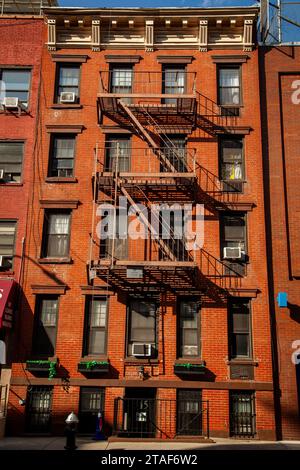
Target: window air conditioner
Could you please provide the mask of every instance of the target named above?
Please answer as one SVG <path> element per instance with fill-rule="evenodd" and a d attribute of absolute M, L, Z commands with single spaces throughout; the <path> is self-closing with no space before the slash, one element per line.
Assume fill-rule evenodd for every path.
<path fill-rule="evenodd" d="M 15 109 L 19 107 L 19 98 L 17 97 L 4 97 L 3 102 L 3 106 L 8 109 Z"/>
<path fill-rule="evenodd" d="M 62 92 L 60 95 L 60 102 L 63 103 L 74 103 L 75 101 L 75 93 L 73 92 Z"/>
<path fill-rule="evenodd" d="M 133 343 L 132 346 L 132 355 L 138 357 L 146 357 L 144 356 L 150 357 L 151 355 L 152 345 L 150 344 L 143 344 Z"/>
<path fill-rule="evenodd" d="M 242 251 L 240 247 L 236 246 L 237 247 L 224 247 L 224 250 L 223 255 L 224 259 L 241 259 L 242 257 Z"/>

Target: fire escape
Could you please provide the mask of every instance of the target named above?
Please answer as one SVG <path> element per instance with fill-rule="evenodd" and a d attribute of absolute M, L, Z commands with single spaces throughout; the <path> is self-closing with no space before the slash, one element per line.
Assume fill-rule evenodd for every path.
<path fill-rule="evenodd" d="M 147 218 L 153 203 L 184 204 L 206 203 L 210 200 L 208 184 L 213 194 L 222 195 L 221 184 L 217 177 L 198 164 L 195 150 L 178 146 L 171 135 L 190 134 L 198 124 L 199 94 L 196 93 L 196 73 L 182 72 L 178 78 L 175 70 L 172 76 L 166 77 L 162 72 L 135 72 L 130 78 L 129 88 L 125 78 L 119 87 L 115 87 L 112 71 L 100 72 L 101 87 L 97 102 L 99 123 L 102 124 L 103 119 L 118 125 L 116 132 L 121 128 L 139 137 L 144 147 L 130 149 L 130 163 L 126 163 L 126 154 L 118 142 L 110 142 L 102 147 L 97 147 L 95 160 L 94 197 L 95 208 L 101 202 L 110 202 L 117 208 L 119 196 L 124 196 L 144 224 L 149 236 L 143 245 L 138 241 L 140 249 L 124 256 L 120 249 L 120 241 L 112 240 L 104 249 L 104 255 L 94 256 L 90 268 L 94 274 L 114 288 L 133 293 L 161 292 L 170 291 L 177 295 L 184 294 L 200 294 L 226 288 L 228 281 L 237 285 L 239 276 L 203 249 L 196 251 L 187 246 L 184 236 L 179 239 L 173 224 L 162 219 L 160 212 Z M 162 234 L 163 229 L 168 229 L 170 237 L 165 240 Z M 206 181 L 206 190 L 198 186 L 201 179 Z M 101 243 L 94 242 L 95 247 L 101 254 Z M 116 220 L 114 220 L 114 233 L 116 233 Z M 146 212 L 142 211 L 140 204 L 146 208 Z"/>

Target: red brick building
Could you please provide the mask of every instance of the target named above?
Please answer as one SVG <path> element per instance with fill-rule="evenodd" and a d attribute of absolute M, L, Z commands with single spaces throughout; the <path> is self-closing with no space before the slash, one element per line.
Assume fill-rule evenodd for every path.
<path fill-rule="evenodd" d="M 172 438 L 189 435 L 220 436 L 237 436 L 274 439 L 275 433 L 263 191 L 258 54 L 255 41 L 257 8 L 220 9 L 148 9 L 83 10 L 62 8 L 45 10 L 47 29 L 43 58 L 37 150 L 33 176 L 35 183 L 29 220 L 30 238 L 26 246 L 24 285 L 26 300 L 17 326 L 23 344 L 14 363 L 9 402 L 9 432 L 62 432 L 66 415 L 73 410 L 80 416 L 80 432 L 94 433 L 98 412 L 103 414 L 105 433 L 128 437 Z M 204 246 L 196 239 L 188 243 L 178 228 L 177 222 L 182 213 L 182 204 L 191 204 L 192 226 L 196 229 L 196 205 L 204 205 Z M 98 206 L 105 202 L 118 209 L 113 215 L 113 229 L 117 228 L 118 239 L 105 241 L 96 235 L 101 218 Z M 161 212 L 146 221 L 153 204 L 179 204 L 166 223 Z M 126 238 L 126 223 L 137 224 L 137 216 L 143 224 L 147 239 Z M 124 226 L 119 196 L 125 197 L 133 212 Z M 171 237 L 163 237 L 166 226 Z M 27 400 L 23 408 L 18 400 Z"/>
<path fill-rule="evenodd" d="M 265 173 L 265 197 L 269 267 L 270 309 L 271 307 L 274 354 L 276 358 L 274 383 L 276 391 L 276 403 L 279 439 L 300 439 L 300 376 L 299 353 L 300 338 L 299 293 L 299 235 L 298 231 L 299 217 L 299 165 L 298 160 L 300 99 L 299 101 L 300 69 L 299 64 L 300 52 L 299 47 L 285 47 L 261 48 L 261 75 L 263 138 Z M 279 293 L 287 293 L 287 307 L 280 307 L 277 299 Z"/>
<path fill-rule="evenodd" d="M 23 6 L 16 9 L 12 2 L 1 2 L 0 31 L 0 191 L 0 297 L 1 304 L 0 323 L 1 358 L 0 373 L 1 400 L 0 429 L 1 435 L 5 405 L 11 372 L 10 366 L 14 339 L 18 342 L 21 348 L 22 340 L 16 331 L 12 327 L 22 309 L 22 287 L 24 271 L 25 249 L 27 238 L 27 219 L 31 203 L 33 176 L 33 157 L 36 151 L 36 125 L 39 105 L 41 64 L 43 41 L 43 19 L 34 1 L 30 7 Z M 13 330 L 17 336 L 13 338 Z"/>

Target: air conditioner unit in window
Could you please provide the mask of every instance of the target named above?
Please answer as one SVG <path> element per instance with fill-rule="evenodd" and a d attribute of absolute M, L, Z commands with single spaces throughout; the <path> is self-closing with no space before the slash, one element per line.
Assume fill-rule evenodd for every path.
<path fill-rule="evenodd" d="M 8 109 L 15 109 L 19 107 L 19 98 L 17 97 L 4 97 L 3 102 L 3 106 Z"/>
<path fill-rule="evenodd" d="M 4 169 L 0 169 L 0 180 L 3 180 L 4 178 Z"/>
<path fill-rule="evenodd" d="M 60 102 L 63 103 L 74 103 L 75 101 L 75 93 L 73 92 L 62 92 L 60 95 Z"/>
<path fill-rule="evenodd" d="M 150 344 L 133 343 L 132 346 L 132 355 L 138 357 L 150 357 L 151 355 L 152 349 L 152 345 Z"/>
<path fill-rule="evenodd" d="M 224 247 L 223 255 L 224 259 L 241 259 L 242 257 L 242 251 L 240 247 L 236 246 L 237 247 Z"/>

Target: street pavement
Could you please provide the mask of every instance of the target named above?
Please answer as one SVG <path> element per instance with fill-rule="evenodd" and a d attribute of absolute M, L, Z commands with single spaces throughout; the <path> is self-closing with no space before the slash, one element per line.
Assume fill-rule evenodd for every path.
<path fill-rule="evenodd" d="M 152 450 L 166 450 L 170 451 L 177 450 L 251 450 L 270 450 L 274 451 L 279 450 L 300 450 L 300 441 L 279 441 L 277 442 L 245 440 L 238 440 L 214 438 L 214 443 L 176 442 L 172 441 L 149 442 L 145 441 L 137 442 L 119 441 L 115 442 L 103 441 L 94 441 L 90 438 L 82 437 L 78 437 L 76 441 L 79 450 L 126 450 L 130 451 L 141 450 L 145 451 Z M 61 437 L 7 437 L 0 440 L 0 450 L 63 450 L 65 445 L 65 438 Z"/>

